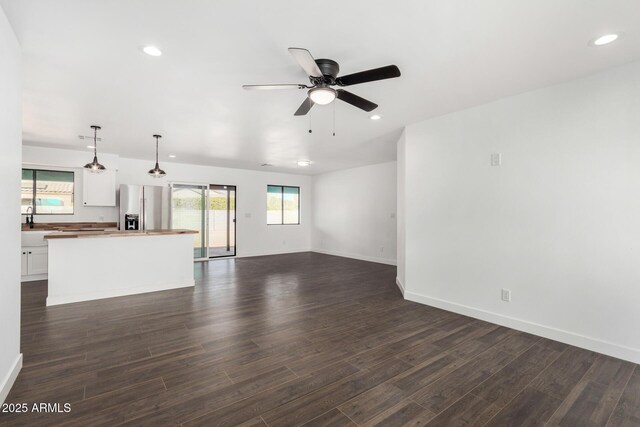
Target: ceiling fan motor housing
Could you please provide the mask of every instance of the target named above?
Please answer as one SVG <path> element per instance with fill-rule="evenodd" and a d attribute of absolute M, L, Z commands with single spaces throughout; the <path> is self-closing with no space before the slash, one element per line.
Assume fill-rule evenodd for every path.
<path fill-rule="evenodd" d="M 311 78 L 312 83 L 316 84 L 320 83 L 321 84 L 323 83 L 327 85 L 334 85 L 336 84 L 335 80 L 340 70 L 339 65 L 337 62 L 330 59 L 316 59 L 315 61 L 318 66 L 324 77 L 323 79 L 315 79 Z"/>

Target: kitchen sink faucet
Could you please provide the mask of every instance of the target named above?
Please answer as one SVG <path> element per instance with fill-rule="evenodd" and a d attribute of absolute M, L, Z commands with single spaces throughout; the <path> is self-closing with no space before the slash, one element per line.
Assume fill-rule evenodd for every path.
<path fill-rule="evenodd" d="M 34 220 L 33 207 L 31 206 L 29 206 L 26 211 L 27 216 L 26 219 L 26 223 L 29 227 L 31 229 L 35 228 L 34 227 Z M 29 214 L 30 212 L 30 216 Z"/>

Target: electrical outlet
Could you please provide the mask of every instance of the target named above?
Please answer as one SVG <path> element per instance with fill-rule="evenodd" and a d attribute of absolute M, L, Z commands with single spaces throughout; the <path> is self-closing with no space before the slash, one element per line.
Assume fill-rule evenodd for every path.
<path fill-rule="evenodd" d="M 500 166 L 501 164 L 501 154 L 499 153 L 492 153 L 491 156 L 491 165 L 494 166 Z"/>
<path fill-rule="evenodd" d="M 382 254 L 384 252 L 384 248 L 382 245 L 379 249 L 380 253 Z"/>
<path fill-rule="evenodd" d="M 511 292 L 509 289 L 505 289 L 503 288 L 501 292 L 501 299 L 506 302 L 510 302 L 511 300 Z"/>
<path fill-rule="evenodd" d="M 249 212 L 247 212 L 244 214 L 245 218 L 251 218 L 252 214 Z"/>

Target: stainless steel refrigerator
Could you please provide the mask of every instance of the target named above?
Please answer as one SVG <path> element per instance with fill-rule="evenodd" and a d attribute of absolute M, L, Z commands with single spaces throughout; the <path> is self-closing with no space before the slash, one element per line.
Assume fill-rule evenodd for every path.
<path fill-rule="evenodd" d="M 120 217 L 119 226 L 120 230 L 147 230 L 170 229 L 170 187 L 157 186 L 120 185 L 119 198 L 119 203 Z"/>

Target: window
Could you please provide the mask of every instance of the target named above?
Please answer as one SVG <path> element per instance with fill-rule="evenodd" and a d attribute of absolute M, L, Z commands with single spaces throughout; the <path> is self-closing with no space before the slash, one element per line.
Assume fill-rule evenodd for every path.
<path fill-rule="evenodd" d="M 34 214 L 74 214 L 74 172 L 42 170 L 26 169 L 22 169 L 21 194 L 21 213 L 26 214 L 29 207 L 33 209 Z"/>
<path fill-rule="evenodd" d="M 299 217 L 299 195 L 300 191 L 299 187 L 269 185 L 267 188 L 267 225 L 281 225 L 300 224 Z"/>

